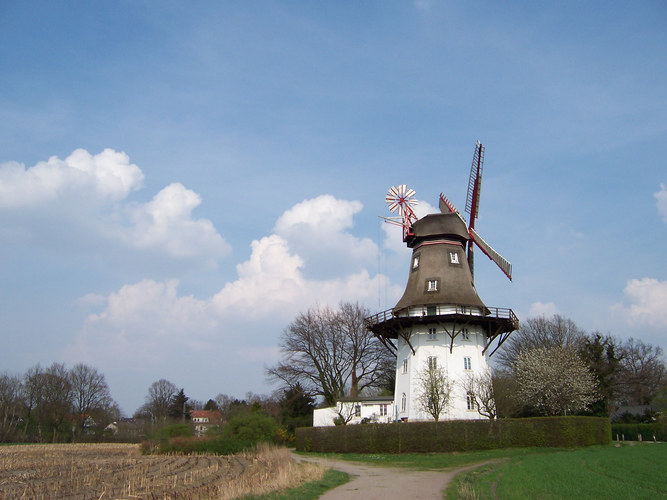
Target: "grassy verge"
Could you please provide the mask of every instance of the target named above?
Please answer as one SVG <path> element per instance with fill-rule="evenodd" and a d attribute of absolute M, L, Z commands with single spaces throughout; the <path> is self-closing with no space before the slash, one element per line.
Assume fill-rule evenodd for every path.
<path fill-rule="evenodd" d="M 242 497 L 242 500 L 313 500 L 318 498 L 325 492 L 349 481 L 349 474 L 343 472 L 332 470 L 327 470 L 321 480 L 313 481 L 302 484 L 298 487 L 287 490 L 272 493 L 259 496 L 248 496 Z"/>
<path fill-rule="evenodd" d="M 667 498 L 667 477 L 664 473 L 667 468 L 667 448 L 661 444 L 646 444 L 633 446 L 600 446 L 571 450 L 557 450 L 551 454 L 537 451 L 527 455 L 510 457 L 506 460 L 481 467 L 473 471 L 458 475 L 447 489 L 446 499 L 479 499 L 496 498 L 500 499 L 533 498 L 567 499 L 572 498 L 603 498 L 607 500 L 628 498 L 641 499 Z"/>
<path fill-rule="evenodd" d="M 362 462 L 387 467 L 398 467 L 422 470 L 435 470 L 460 467 L 471 464 L 516 457 L 520 457 L 537 453 L 556 453 L 558 449 L 544 448 L 512 448 L 508 449 L 499 449 L 464 452 L 440 453 L 377 454 L 345 454 L 325 453 L 327 454 L 298 452 L 297 453 L 304 456 L 319 456 L 334 459 Z"/>

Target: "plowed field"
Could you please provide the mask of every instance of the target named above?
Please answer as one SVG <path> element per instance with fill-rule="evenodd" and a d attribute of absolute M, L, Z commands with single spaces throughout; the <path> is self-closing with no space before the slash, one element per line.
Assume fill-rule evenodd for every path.
<path fill-rule="evenodd" d="M 151 455 L 142 457 L 137 446 L 126 444 L 81 444 L 77 445 L 24 445 L 0 447 L 0 499 L 30 498 L 35 499 L 188 499 L 232 498 L 247 491 L 247 487 L 273 481 L 278 473 L 272 459 L 254 455 L 217 456 L 213 455 L 183 456 Z"/>

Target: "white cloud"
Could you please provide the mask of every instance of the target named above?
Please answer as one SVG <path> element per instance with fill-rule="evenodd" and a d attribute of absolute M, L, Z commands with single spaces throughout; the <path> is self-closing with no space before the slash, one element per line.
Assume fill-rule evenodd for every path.
<path fill-rule="evenodd" d="M 290 250 L 290 242 L 282 235 L 272 234 L 251 243 L 251 254 L 247 261 L 237 265 L 237 279 L 225 284 L 219 292 L 206 299 L 178 295 L 178 281 L 161 282 L 146 280 L 124 286 L 104 299 L 102 312 L 89 315 L 71 351 L 86 359 L 100 352 L 119 356 L 125 352 L 131 353 L 128 362 L 143 355 L 156 360 L 167 350 L 183 349 L 193 351 L 213 348 L 224 343 L 226 352 L 230 352 L 246 342 L 236 341 L 250 336 L 256 340 L 269 335 L 277 343 L 277 335 L 297 313 L 318 304 L 335 306 L 342 301 L 356 301 L 367 304 L 375 303 L 381 291 L 393 301 L 399 297 L 401 288 L 390 284 L 387 276 L 379 275 L 371 276 L 367 270 L 338 275 L 330 279 L 314 279 L 306 274 L 302 257 Z M 331 224 L 326 236 L 333 240 L 340 238 L 342 230 L 349 226 L 349 222 Z M 78 301 L 83 305 L 99 305 L 99 295 L 89 294 Z M 174 201 L 172 215 L 188 212 Z M 292 208 L 279 219 L 284 221 L 297 212 Z M 230 334 L 224 334 L 220 329 L 222 324 Z M 346 203 L 335 199 L 333 205 Z M 242 328 L 244 336 L 237 335 Z M 316 215 L 311 221 L 319 220 Z"/>
<path fill-rule="evenodd" d="M 303 258 L 303 266 L 311 272 L 316 269 L 320 278 L 330 278 L 351 272 L 358 272 L 363 266 L 376 261 L 378 253 L 378 245 L 368 238 L 359 238 L 347 231 L 354 226 L 354 216 L 362 210 L 363 205 L 358 201 L 339 200 L 330 195 L 322 195 L 315 198 L 302 201 L 286 211 L 279 217 L 274 227 L 275 233 L 289 242 L 289 248 Z"/>
<path fill-rule="evenodd" d="M 628 324 L 636 326 L 653 327 L 667 327 L 667 281 L 661 281 L 652 278 L 630 279 L 623 290 L 629 305 L 619 304 L 612 306 L 611 311 L 621 315 Z"/>
<path fill-rule="evenodd" d="M 434 0 L 415 0 L 415 5 L 417 9 L 426 11 L 430 10 L 434 3 Z"/>
<path fill-rule="evenodd" d="M 159 282 L 147 279 L 134 284 L 123 286 L 119 291 L 111 293 L 105 299 L 103 312 L 96 314 L 89 314 L 74 344 L 69 351 L 69 356 L 73 359 L 93 359 L 105 367 L 110 361 L 125 366 L 130 366 L 136 363 L 150 363 L 159 361 L 167 351 L 175 351 L 185 346 L 194 350 L 217 328 L 217 318 L 209 312 L 209 303 L 190 296 L 179 296 L 177 292 L 178 280 Z"/>
<path fill-rule="evenodd" d="M 23 164 L 12 162 L 0 165 L 0 208 L 19 208 L 36 206 L 59 201 L 69 202 L 73 198 L 77 201 L 84 199 L 91 203 L 97 204 L 123 200 L 130 192 L 140 188 L 143 180 L 143 174 L 137 166 L 129 163 L 129 157 L 124 153 L 106 149 L 95 156 L 82 149 L 77 149 L 63 161 L 53 155 L 47 162 L 40 162 L 27 170 Z"/>
<path fill-rule="evenodd" d="M 230 247 L 217 232 L 211 221 L 204 219 L 192 220 L 192 210 L 201 204 L 201 196 L 178 183 L 174 183 L 162 189 L 148 204 L 134 205 L 127 209 L 131 223 L 128 227 L 117 227 L 114 232 L 129 245 L 143 249 L 164 249 L 169 254 L 178 258 L 189 258 L 204 255 L 212 257 L 219 257 L 229 252 Z"/>
<path fill-rule="evenodd" d="M 214 307 L 223 315 L 239 316 L 249 314 L 262 316 L 277 315 L 284 320 L 289 320 L 297 313 L 317 303 L 335 305 L 342 301 L 358 301 L 364 303 L 371 303 L 377 298 L 378 290 L 389 287 L 392 297 L 397 296 L 400 290 L 396 287 L 391 287 L 386 276 L 378 275 L 372 278 L 366 270 L 326 280 L 309 279 L 304 275 L 303 260 L 298 256 L 289 252 L 287 241 L 280 236 L 273 235 L 252 242 L 252 253 L 249 260 L 237 266 L 238 279 L 226 285 L 213 299 Z"/>
<path fill-rule="evenodd" d="M 667 187 L 663 184 L 661 184 L 661 188 L 659 192 L 654 193 L 654 196 L 657 200 L 657 207 L 659 215 L 663 218 L 663 222 L 667 223 Z"/>
<path fill-rule="evenodd" d="M 218 233 L 210 220 L 193 218 L 192 211 L 202 203 L 200 195 L 176 182 L 162 189 L 150 202 L 143 204 L 133 203 L 127 200 L 130 193 L 141 188 L 144 176 L 140 168 L 130 162 L 127 154 L 108 149 L 94 156 L 82 149 L 77 149 L 63 161 L 55 156 L 26 169 L 24 165 L 13 162 L 0 165 L 0 211 L 4 210 L 11 215 L 7 223 L 15 222 L 16 228 L 4 227 L 5 233 L 19 232 L 25 234 L 31 231 L 40 238 L 39 221 L 55 217 L 56 221 L 71 236 L 80 238 L 101 237 L 118 241 L 131 248 L 161 252 L 176 258 L 201 258 L 210 264 L 230 251 L 230 247 Z M 22 217 L 13 217 L 20 209 Z"/>
<path fill-rule="evenodd" d="M 363 207 L 362 203 L 358 201 L 339 200 L 330 195 L 322 195 L 317 198 L 306 200 L 297 204 L 283 213 L 278 219 L 274 227 L 275 233 L 283 235 L 292 235 L 304 231 L 311 233 L 319 233 L 324 236 L 339 232 L 353 226 L 353 216 L 361 211 Z"/>
<path fill-rule="evenodd" d="M 238 279 L 225 285 L 221 291 L 213 298 L 214 307 L 221 313 L 243 314 L 252 313 L 262 315 L 285 308 L 293 309 L 295 303 L 300 297 L 305 287 L 305 280 L 302 274 L 303 260 L 297 255 L 290 255 L 287 241 L 275 234 L 252 242 L 252 252 L 249 260 L 237 266 Z"/>
<path fill-rule="evenodd" d="M 543 303 L 538 301 L 531 304 L 529 311 L 529 317 L 542 317 L 540 316 L 550 317 L 554 315 L 559 313 L 557 306 L 553 302 Z"/>

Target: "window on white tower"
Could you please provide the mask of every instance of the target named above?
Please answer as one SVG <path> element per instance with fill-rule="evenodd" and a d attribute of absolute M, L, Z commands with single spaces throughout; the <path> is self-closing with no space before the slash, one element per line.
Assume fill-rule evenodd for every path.
<path fill-rule="evenodd" d="M 464 369 L 467 370 L 471 370 L 471 358 L 469 357 L 464 357 Z"/>
<path fill-rule="evenodd" d="M 406 410 L 407 399 L 405 393 L 402 393 L 401 402 L 401 412 L 405 412 Z"/>
<path fill-rule="evenodd" d="M 435 328 L 429 328 L 428 331 L 428 340 L 437 340 L 437 329 Z"/>
<path fill-rule="evenodd" d="M 428 368 L 429 370 L 433 370 L 437 368 L 437 358 L 434 356 L 429 356 L 428 359 Z"/>
<path fill-rule="evenodd" d="M 469 340 L 469 333 L 467 328 L 465 328 L 461 330 L 461 334 L 462 340 Z"/>
<path fill-rule="evenodd" d="M 403 373 L 407 373 L 408 371 L 408 360 L 407 358 L 403 360 Z"/>
<path fill-rule="evenodd" d="M 471 392 L 467 392 L 466 399 L 467 410 L 471 411 L 476 409 L 475 408 L 475 398 L 473 393 Z"/>

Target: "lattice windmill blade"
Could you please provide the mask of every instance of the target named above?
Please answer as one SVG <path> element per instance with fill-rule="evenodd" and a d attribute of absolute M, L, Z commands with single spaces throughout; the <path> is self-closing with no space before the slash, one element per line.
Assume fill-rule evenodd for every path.
<path fill-rule="evenodd" d="M 467 225 L 462 215 L 450 200 L 441 193 L 439 201 L 439 206 L 441 213 L 455 213 L 467 227 Z"/>
<path fill-rule="evenodd" d="M 473 227 L 469 227 L 469 234 L 474 242 L 490 259 L 494 261 L 510 280 L 512 280 L 512 267 L 511 263 L 496 251 L 487 243 L 483 239 L 476 231 Z"/>
<path fill-rule="evenodd" d="M 477 218 L 479 213 L 479 203 L 481 188 L 484 158 L 484 146 L 477 140 L 470 173 L 465 211 L 470 215 L 470 221 L 469 226 L 474 228 L 474 222 Z"/>

